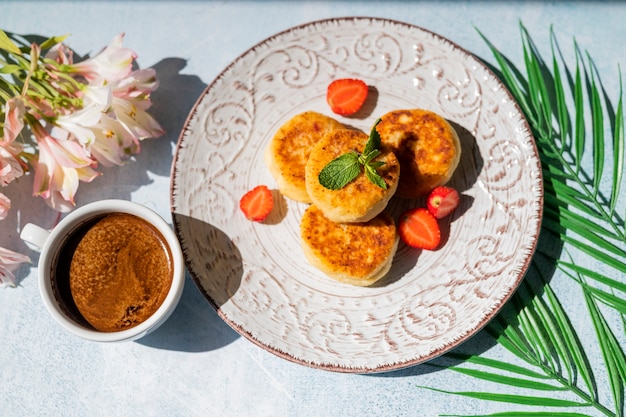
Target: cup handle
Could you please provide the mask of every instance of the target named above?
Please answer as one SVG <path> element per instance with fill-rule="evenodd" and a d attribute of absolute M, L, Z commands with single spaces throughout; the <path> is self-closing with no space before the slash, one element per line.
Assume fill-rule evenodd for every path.
<path fill-rule="evenodd" d="M 46 241 L 50 234 L 49 231 L 41 227 L 31 223 L 27 223 L 22 229 L 20 234 L 20 238 L 24 241 L 29 248 L 36 251 L 41 251 Z"/>

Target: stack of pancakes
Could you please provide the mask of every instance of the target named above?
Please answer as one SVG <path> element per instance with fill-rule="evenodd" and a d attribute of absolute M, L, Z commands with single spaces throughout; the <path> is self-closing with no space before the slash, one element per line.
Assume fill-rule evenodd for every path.
<path fill-rule="evenodd" d="M 304 112 L 292 118 L 279 129 L 266 150 L 265 161 L 282 194 L 293 200 L 310 204 L 300 222 L 303 250 L 310 263 L 332 278 L 342 282 L 362 286 L 371 285 L 386 275 L 390 268 L 399 240 L 393 218 L 383 211 L 394 194 L 402 198 L 417 198 L 449 180 L 458 165 L 461 151 L 458 135 L 446 120 L 431 111 L 415 109 L 392 111 L 382 116 L 376 129 L 381 138 L 380 154 L 374 159 L 385 163 L 377 171 L 386 183 L 385 189 L 373 184 L 363 171 L 343 188 L 332 190 L 321 185 L 318 178 L 320 172 L 330 161 L 350 151 L 362 152 L 368 140 L 367 134 L 344 126 L 333 118 L 314 112 Z"/>

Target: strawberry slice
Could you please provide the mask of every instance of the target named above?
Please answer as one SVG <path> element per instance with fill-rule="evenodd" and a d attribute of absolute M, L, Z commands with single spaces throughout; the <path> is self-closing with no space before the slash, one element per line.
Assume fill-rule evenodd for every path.
<path fill-rule="evenodd" d="M 363 81 L 358 79 L 337 79 L 330 83 L 327 90 L 327 102 L 334 113 L 345 116 L 351 115 L 357 112 L 362 106 L 366 99 L 368 92 L 367 84 Z"/>
<path fill-rule="evenodd" d="M 246 193 L 241 199 L 239 203 L 240 208 L 248 220 L 260 222 L 264 221 L 271 211 L 274 204 L 272 194 L 268 187 L 264 185 L 259 185 Z"/>
<path fill-rule="evenodd" d="M 438 219 L 441 219 L 447 216 L 457 208 L 460 202 L 460 197 L 457 191 L 452 188 L 444 186 L 439 186 L 432 190 L 428 197 L 426 202 L 428 210 Z"/>
<path fill-rule="evenodd" d="M 437 220 L 426 208 L 418 207 L 407 211 L 401 215 L 398 225 L 398 233 L 403 242 L 412 247 L 417 248 L 431 250 L 435 249 L 439 245 L 441 238 L 441 233 Z"/>

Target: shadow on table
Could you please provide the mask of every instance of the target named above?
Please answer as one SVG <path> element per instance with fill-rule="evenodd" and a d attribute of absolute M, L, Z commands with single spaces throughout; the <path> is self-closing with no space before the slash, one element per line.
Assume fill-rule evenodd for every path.
<path fill-rule="evenodd" d="M 167 322 L 153 334 L 140 340 L 141 343 L 158 348 L 185 351 L 197 351 L 212 350 L 233 342 L 239 336 L 215 312 L 236 293 L 241 283 L 243 271 L 242 259 L 237 247 L 226 234 L 210 223 L 185 215 L 173 213 L 174 228 L 177 232 L 187 264 L 187 277 L 185 289 L 179 306 Z"/>
<path fill-rule="evenodd" d="M 159 349 L 190 352 L 199 352 L 215 350 L 227 345 L 238 339 L 239 335 L 226 324 L 217 314 L 215 310 L 207 301 L 198 290 L 191 277 L 187 273 L 184 291 L 179 304 L 169 319 L 159 328 L 152 333 L 137 341 L 137 343 Z"/>

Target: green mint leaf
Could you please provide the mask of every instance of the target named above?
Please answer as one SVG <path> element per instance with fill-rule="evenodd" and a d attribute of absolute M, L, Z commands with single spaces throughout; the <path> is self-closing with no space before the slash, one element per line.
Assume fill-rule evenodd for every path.
<path fill-rule="evenodd" d="M 366 155 L 370 154 L 374 150 L 380 149 L 381 143 L 381 139 L 379 134 L 376 129 L 376 126 L 382 121 L 379 117 L 374 124 L 371 130 L 370 135 L 363 151 L 363 154 Z"/>
<path fill-rule="evenodd" d="M 376 150 L 373 150 L 367 154 L 363 153 L 365 154 L 360 155 L 359 160 L 359 162 L 363 165 L 367 165 L 381 153 L 378 149 L 374 149 Z"/>
<path fill-rule="evenodd" d="M 376 169 L 385 165 L 387 163 L 383 161 L 373 161 L 368 164 L 368 165 Z"/>
<path fill-rule="evenodd" d="M 380 118 L 376 120 L 362 154 L 355 151 L 346 153 L 335 159 L 325 166 L 319 174 L 318 179 L 321 185 L 329 189 L 336 190 L 342 188 L 357 177 L 361 171 L 361 166 L 364 167 L 366 176 L 373 184 L 383 189 L 388 189 L 384 180 L 378 173 L 376 169 L 384 165 L 385 162 L 373 160 L 380 155 L 381 138 L 375 127 L 381 122 Z"/>
<path fill-rule="evenodd" d="M 334 190 L 341 189 L 360 174 L 361 170 L 359 160 L 359 155 L 353 152 L 349 152 L 336 158 L 327 164 L 320 172 L 318 178 L 321 185 L 329 189 Z"/>
<path fill-rule="evenodd" d="M 383 189 L 387 189 L 387 186 L 384 180 L 372 165 L 365 165 L 365 173 L 370 182 Z"/>

